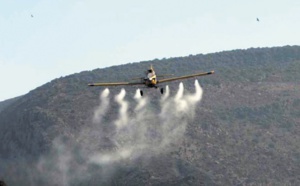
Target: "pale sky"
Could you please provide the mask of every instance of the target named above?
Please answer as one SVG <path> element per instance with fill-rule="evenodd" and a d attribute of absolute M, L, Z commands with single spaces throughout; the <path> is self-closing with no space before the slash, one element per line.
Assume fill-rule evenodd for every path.
<path fill-rule="evenodd" d="M 300 0 L 225 0 L 110 0 L 25 0 L 0 0 L 0 101 L 22 95 L 56 78 L 83 71 L 123 64 L 148 60 L 208 53 L 237 49 L 244 49 L 254 47 L 268 47 L 300 44 Z M 255 18 L 261 19 L 258 23 Z"/>

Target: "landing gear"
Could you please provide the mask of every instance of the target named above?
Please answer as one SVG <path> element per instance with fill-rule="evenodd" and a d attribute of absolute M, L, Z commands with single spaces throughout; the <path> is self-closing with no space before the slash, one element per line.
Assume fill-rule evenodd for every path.
<path fill-rule="evenodd" d="M 162 87 L 160 90 L 161 94 L 165 93 L 164 92 L 164 89 Z"/>
<path fill-rule="evenodd" d="M 140 90 L 140 95 L 143 96 L 143 92 L 144 91 Z"/>

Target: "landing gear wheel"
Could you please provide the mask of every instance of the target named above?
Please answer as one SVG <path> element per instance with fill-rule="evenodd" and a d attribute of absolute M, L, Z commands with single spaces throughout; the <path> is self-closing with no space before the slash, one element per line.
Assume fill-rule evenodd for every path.
<path fill-rule="evenodd" d="M 164 92 L 164 89 L 162 87 L 160 90 L 161 94 L 165 93 Z"/>
<path fill-rule="evenodd" d="M 143 92 L 144 91 L 140 90 L 140 95 L 143 96 Z"/>

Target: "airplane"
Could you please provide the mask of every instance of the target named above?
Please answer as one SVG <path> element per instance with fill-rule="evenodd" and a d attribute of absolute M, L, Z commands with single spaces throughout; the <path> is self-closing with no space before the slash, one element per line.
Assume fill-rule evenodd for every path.
<path fill-rule="evenodd" d="M 130 85 L 128 86 L 137 85 L 144 85 L 149 88 L 158 88 L 158 84 L 173 81 L 178 80 L 191 78 L 195 77 L 208 75 L 213 74 L 214 74 L 214 71 L 205 72 L 182 76 L 176 77 L 167 78 L 159 80 L 158 81 L 157 77 L 163 77 L 168 75 L 166 75 L 156 76 L 155 72 L 152 66 L 153 65 L 151 65 L 147 72 L 147 77 L 137 78 L 135 79 L 139 79 L 139 81 L 131 82 L 114 82 L 94 83 L 89 83 L 88 86 L 119 86 Z M 160 89 L 161 94 L 163 94 L 165 89 L 161 88 Z M 144 91 L 140 90 L 140 95 L 143 96 L 143 92 Z"/>

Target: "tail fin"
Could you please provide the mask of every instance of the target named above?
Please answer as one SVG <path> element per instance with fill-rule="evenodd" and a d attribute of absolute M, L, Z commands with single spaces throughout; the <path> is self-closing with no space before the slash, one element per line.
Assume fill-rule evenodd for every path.
<path fill-rule="evenodd" d="M 151 63 L 150 68 L 153 72 L 154 70 L 152 64 Z"/>

